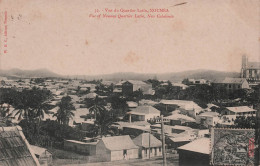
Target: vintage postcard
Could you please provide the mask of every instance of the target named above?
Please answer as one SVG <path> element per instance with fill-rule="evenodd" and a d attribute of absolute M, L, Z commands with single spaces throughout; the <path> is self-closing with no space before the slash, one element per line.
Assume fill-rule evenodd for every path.
<path fill-rule="evenodd" d="M 0 0 L 0 166 L 48 165 L 53 166 L 68 165 L 111 166 L 118 165 L 129 166 L 151 165 L 196 166 L 211 165 L 259 165 L 260 121 L 260 0 L 84 0 Z"/>

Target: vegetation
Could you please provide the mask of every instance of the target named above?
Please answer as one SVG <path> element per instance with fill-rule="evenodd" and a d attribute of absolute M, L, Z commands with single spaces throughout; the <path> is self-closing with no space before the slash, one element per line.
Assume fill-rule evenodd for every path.
<path fill-rule="evenodd" d="M 58 103 L 58 107 L 59 107 L 58 111 L 52 116 L 56 116 L 59 123 L 62 124 L 68 125 L 69 121 L 69 119 L 72 119 L 74 115 L 75 114 L 71 111 L 75 110 L 75 108 L 72 103 L 71 101 L 71 97 L 70 96 L 66 96 L 61 99 L 61 102 Z"/>
<path fill-rule="evenodd" d="M 105 108 L 105 103 L 97 97 L 95 99 L 94 97 L 92 104 L 89 108 L 89 116 L 88 114 L 87 118 L 93 118 L 95 119 L 94 126 L 95 127 L 91 128 L 93 135 L 94 136 L 113 135 L 115 134 L 115 132 L 111 127 L 112 123 L 115 121 L 118 116 L 117 112 L 113 110 L 108 111 L 106 107 Z"/>
<path fill-rule="evenodd" d="M 63 148 L 63 143 L 64 139 L 71 139 L 80 140 L 84 137 L 84 133 L 82 132 L 77 128 L 73 128 L 69 126 L 64 124 L 60 124 L 59 122 L 55 121 L 51 121 L 49 120 L 40 122 L 41 130 L 40 128 L 39 132 L 35 132 L 35 128 L 36 126 L 34 122 L 30 122 L 24 119 L 18 124 L 23 128 L 23 132 L 30 144 L 43 146 L 44 147 L 50 147 Z"/>

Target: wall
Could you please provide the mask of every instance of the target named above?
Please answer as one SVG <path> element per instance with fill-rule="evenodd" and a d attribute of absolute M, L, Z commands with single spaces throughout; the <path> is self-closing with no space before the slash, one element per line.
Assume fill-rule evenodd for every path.
<path fill-rule="evenodd" d="M 145 117 L 145 121 L 150 120 L 155 118 L 160 117 L 160 112 L 156 113 L 158 114 L 146 114 Z"/>
<path fill-rule="evenodd" d="M 96 156 L 99 156 L 98 160 L 101 161 L 111 161 L 111 154 L 110 150 L 108 150 L 105 146 L 104 142 L 101 140 L 97 143 L 96 148 Z"/>
<path fill-rule="evenodd" d="M 129 149 L 127 150 L 127 154 L 124 158 L 124 153 L 123 153 L 124 151 L 123 150 L 115 151 L 111 151 L 111 161 L 120 160 L 125 160 L 134 159 L 138 158 L 138 149 Z"/>
<path fill-rule="evenodd" d="M 188 151 L 182 150 L 178 150 L 179 156 L 179 166 L 185 166 L 189 165 L 196 166 L 208 166 L 210 162 L 210 155 L 208 154 L 204 154 Z"/>
<path fill-rule="evenodd" d="M 150 158 L 158 156 L 162 156 L 162 148 L 160 147 L 152 147 L 150 153 Z M 142 156 L 140 157 L 143 159 L 149 159 L 149 148 L 140 148 L 139 150 L 139 154 L 140 152 Z"/>
<path fill-rule="evenodd" d="M 84 143 L 82 144 L 73 142 L 65 141 L 64 142 L 64 147 L 67 151 L 68 150 L 76 152 L 83 153 L 86 155 L 95 155 L 96 153 L 96 145 L 93 145 L 93 143 Z"/>

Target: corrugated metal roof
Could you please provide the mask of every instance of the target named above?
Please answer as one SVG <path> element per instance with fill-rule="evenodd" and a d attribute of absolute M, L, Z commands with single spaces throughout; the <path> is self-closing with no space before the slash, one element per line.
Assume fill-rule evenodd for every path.
<path fill-rule="evenodd" d="M 24 136 L 20 127 L 3 127 L 1 128 L 0 129 L 0 165 L 3 166 L 35 166 L 39 165 L 39 163 L 32 151 L 25 137 Z"/>
<path fill-rule="evenodd" d="M 112 150 L 110 151 L 117 150 L 134 149 L 138 149 L 138 147 L 134 144 L 129 135 L 125 135 L 121 136 L 105 137 L 102 138 L 102 140 L 104 143 L 107 149 Z"/>

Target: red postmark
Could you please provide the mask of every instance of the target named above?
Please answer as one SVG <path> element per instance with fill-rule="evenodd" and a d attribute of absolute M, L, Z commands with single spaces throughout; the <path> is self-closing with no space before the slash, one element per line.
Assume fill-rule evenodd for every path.
<path fill-rule="evenodd" d="M 4 14 L 4 38 L 5 36 L 4 41 L 4 54 L 8 53 L 7 52 L 7 41 L 8 37 L 6 36 L 8 36 L 7 29 L 8 25 L 7 27 L 7 11 L 5 11 Z"/>
<path fill-rule="evenodd" d="M 3 14 L 4 14 L 3 17 L 3 24 L 1 25 L 2 29 L 3 38 L 1 39 L 2 43 L 1 41 L 1 47 L 0 47 L 2 50 L 0 50 L 0 54 L 3 50 L 3 53 L 5 54 L 7 53 L 7 49 L 8 43 L 7 45 L 8 41 L 8 24 L 7 26 L 8 16 L 7 11 L 4 11 Z"/>
<path fill-rule="evenodd" d="M 254 144 L 255 142 L 254 138 L 250 138 L 249 141 L 248 149 L 248 153 L 249 157 L 254 157 Z"/>

